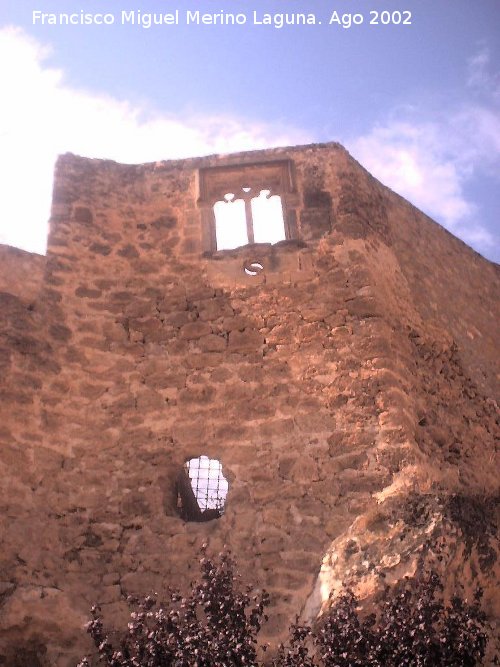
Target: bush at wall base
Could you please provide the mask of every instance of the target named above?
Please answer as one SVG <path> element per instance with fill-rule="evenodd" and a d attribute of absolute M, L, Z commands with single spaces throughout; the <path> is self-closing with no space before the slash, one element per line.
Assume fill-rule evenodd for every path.
<path fill-rule="evenodd" d="M 388 591 L 376 614 L 365 617 L 360 616 L 356 596 L 350 590 L 340 596 L 314 629 L 297 624 L 292 626 L 287 644 L 281 645 L 275 657 L 269 661 L 258 660 L 257 636 L 267 617 L 265 611 L 270 601 L 267 593 L 252 594 L 252 587 L 242 588 L 235 573 L 235 564 L 229 553 L 222 553 L 215 560 L 205 556 L 200 560 L 201 578 L 184 597 L 172 589 L 166 593 L 166 602 L 161 603 L 154 597 L 128 600 L 133 609 L 128 627 L 113 645 L 105 629 L 98 606 L 92 609 L 92 620 L 86 625 L 97 651 L 94 663 L 88 658 L 83 658 L 78 667 L 89 667 L 92 663 L 111 667 L 237 667 L 267 665 L 279 667 L 472 667 L 482 664 L 486 646 L 485 617 L 480 608 L 480 591 L 471 605 L 457 597 L 448 606 L 441 601 L 442 584 L 434 572 L 419 580 L 407 580 L 399 590 Z"/>

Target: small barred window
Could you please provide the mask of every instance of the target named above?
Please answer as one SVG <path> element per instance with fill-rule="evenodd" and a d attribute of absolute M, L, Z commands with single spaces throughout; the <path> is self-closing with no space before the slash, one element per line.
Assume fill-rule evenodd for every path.
<path fill-rule="evenodd" d="M 177 505 L 180 516 L 186 521 L 192 521 L 203 522 L 218 518 L 223 514 L 228 490 L 228 483 L 222 471 L 222 464 L 217 460 L 203 455 L 186 461 L 179 475 L 178 482 Z"/>

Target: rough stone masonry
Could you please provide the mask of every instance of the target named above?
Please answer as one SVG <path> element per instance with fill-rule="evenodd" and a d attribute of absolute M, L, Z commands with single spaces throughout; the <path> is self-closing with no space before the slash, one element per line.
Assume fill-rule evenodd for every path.
<path fill-rule="evenodd" d="M 4 246 L 0 248 L 0 543 L 0 665 L 73 667 L 91 645 L 82 628 L 95 601 L 116 626 L 123 626 L 127 608 L 122 596 L 188 583 L 197 571 L 197 552 L 204 542 L 215 553 L 227 544 L 233 550 L 244 578 L 270 591 L 273 605 L 263 639 L 277 643 L 297 614 L 312 621 L 345 581 L 369 603 L 385 586 L 432 564 L 444 575 L 448 589 L 468 595 L 478 583 L 485 588 L 484 605 L 493 626 L 499 614 L 498 579 L 498 403 L 499 267 L 487 261 L 367 173 L 339 144 L 323 144 L 132 166 L 65 155 L 57 162 L 47 256 L 42 257 Z M 277 243 L 251 243 L 232 250 L 219 250 L 213 203 L 235 189 L 267 188 L 282 198 L 285 238 Z M 179 477 L 187 460 L 202 455 L 219 460 L 230 486 L 223 515 L 210 521 L 186 521 L 179 511 Z M 439 543 L 444 559 L 433 561 Z"/>

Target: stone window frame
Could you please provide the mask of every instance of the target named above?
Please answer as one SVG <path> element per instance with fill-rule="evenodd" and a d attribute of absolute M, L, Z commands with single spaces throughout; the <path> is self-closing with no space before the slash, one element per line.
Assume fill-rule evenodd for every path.
<path fill-rule="evenodd" d="M 199 172 L 199 194 L 198 205 L 201 210 L 202 226 L 202 246 L 205 254 L 217 253 L 216 223 L 213 205 L 222 200 L 228 192 L 235 192 L 236 198 L 245 200 L 245 210 L 249 243 L 241 247 L 247 247 L 253 243 L 253 234 L 250 202 L 257 191 L 270 190 L 270 196 L 278 195 L 281 199 L 285 236 L 285 240 L 298 239 L 296 210 L 298 202 L 298 196 L 295 183 L 295 171 L 293 162 L 288 159 L 201 168 Z M 244 192 L 242 188 L 251 188 L 251 192 Z"/>

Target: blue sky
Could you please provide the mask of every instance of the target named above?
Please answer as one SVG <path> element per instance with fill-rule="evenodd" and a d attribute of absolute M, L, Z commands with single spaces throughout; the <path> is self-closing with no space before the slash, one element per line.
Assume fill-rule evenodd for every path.
<path fill-rule="evenodd" d="M 262 0 L 144 0 L 135 4 L 125 0 L 0 0 L 0 84 L 3 98 L 0 113 L 0 241 L 44 253 L 53 166 L 56 155 L 65 151 L 128 162 L 139 162 L 319 141 L 340 141 L 368 170 L 491 260 L 500 262 L 500 0 Z M 52 25 L 33 20 L 33 13 L 109 14 L 115 19 L 113 25 Z M 179 13 L 179 25 L 122 25 L 122 12 L 138 11 L 144 13 Z M 186 25 L 187 12 L 245 14 L 245 25 Z M 281 28 L 254 22 L 254 11 L 257 21 L 264 21 L 264 14 L 314 13 L 316 25 L 287 25 Z M 362 15 L 364 23 L 347 28 L 330 21 L 333 13 Z M 380 24 L 382 10 L 404 19 L 411 13 L 411 25 Z M 379 24 L 369 24 L 379 13 Z"/>

